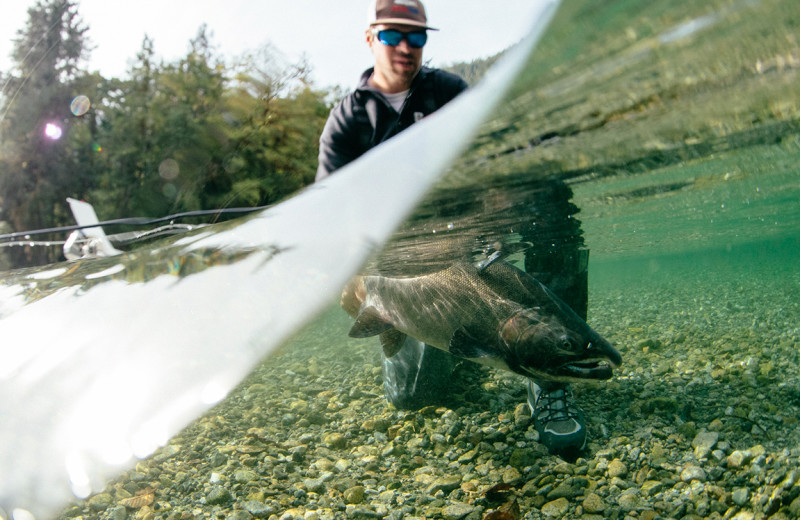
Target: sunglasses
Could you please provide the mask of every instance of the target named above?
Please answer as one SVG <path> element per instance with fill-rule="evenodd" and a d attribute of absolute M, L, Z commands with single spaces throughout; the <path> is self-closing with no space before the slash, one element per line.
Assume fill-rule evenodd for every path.
<path fill-rule="evenodd" d="M 405 32 L 393 29 L 380 30 L 374 29 L 372 31 L 373 36 L 377 36 L 378 40 L 385 45 L 394 47 L 400 44 L 401 41 L 405 39 L 411 48 L 421 48 L 426 44 L 427 38 L 427 31 Z"/>

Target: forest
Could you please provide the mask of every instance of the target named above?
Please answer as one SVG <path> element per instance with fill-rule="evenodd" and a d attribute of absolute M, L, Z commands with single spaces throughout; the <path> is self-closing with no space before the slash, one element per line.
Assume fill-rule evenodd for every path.
<path fill-rule="evenodd" d="M 318 89 L 309 81 L 310 67 L 307 63 L 283 64 L 268 47 L 253 52 L 234 63 L 227 63 L 216 54 L 205 25 L 188 44 L 186 56 L 174 62 L 158 61 L 153 41 L 145 36 L 125 78 L 108 78 L 85 70 L 90 51 L 89 29 L 81 19 L 76 0 L 41 0 L 28 11 L 28 21 L 14 38 L 13 67 L 0 73 L 0 234 L 74 224 L 65 199 L 69 197 L 90 202 L 103 220 L 127 217 L 160 217 L 181 212 L 234 207 L 251 207 L 272 204 L 311 182 L 316 170 L 318 138 L 330 109 L 342 92 Z M 59 248 L 6 247 L 0 254 L 1 269 L 60 260 Z M 480 75 L 482 63 L 453 65 L 471 81 Z"/>

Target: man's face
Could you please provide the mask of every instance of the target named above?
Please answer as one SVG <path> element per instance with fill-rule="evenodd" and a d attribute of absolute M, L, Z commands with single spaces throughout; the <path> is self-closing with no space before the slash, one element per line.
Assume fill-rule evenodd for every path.
<path fill-rule="evenodd" d="M 422 62 L 423 48 L 411 48 L 405 38 L 396 46 L 383 45 L 377 37 L 373 35 L 371 30 L 367 30 L 367 41 L 373 53 L 375 61 L 375 79 L 379 88 L 393 92 L 399 92 L 409 88 L 412 81 L 420 69 Z M 394 29 L 403 32 L 413 32 L 420 31 L 420 27 L 396 24 L 382 24 L 374 26 L 378 30 Z"/>

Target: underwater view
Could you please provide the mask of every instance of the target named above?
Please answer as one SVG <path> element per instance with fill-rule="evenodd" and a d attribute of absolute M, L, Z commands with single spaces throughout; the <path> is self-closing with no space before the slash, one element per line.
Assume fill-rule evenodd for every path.
<path fill-rule="evenodd" d="M 800 3 L 789 0 L 563 2 L 502 100 L 483 121 L 464 151 L 446 159 L 446 170 L 398 227 L 378 219 L 365 247 L 314 236 L 312 215 L 302 219 L 290 211 L 235 219 L 131 251 L 123 268 L 111 257 L 4 274 L 0 320 L 39 300 L 70 307 L 84 294 L 101 294 L 96 304 L 124 298 L 142 313 L 126 332 L 138 342 L 160 335 L 160 320 L 173 320 L 167 338 L 145 354 L 130 393 L 147 394 L 157 378 L 169 378 L 169 366 L 158 367 L 160 353 L 172 343 L 181 345 L 180 362 L 191 366 L 193 345 L 204 344 L 202 370 L 223 368 L 246 356 L 262 358 L 258 337 L 290 337 L 251 370 L 249 360 L 220 376 L 220 395 L 205 399 L 207 412 L 172 437 L 149 439 L 141 461 L 60 510 L 57 519 L 186 520 L 198 518 L 291 520 L 364 519 L 516 520 L 521 519 L 787 519 L 800 517 L 800 41 Z M 623 359 L 609 378 L 572 378 L 571 389 L 586 418 L 587 446 L 570 458 L 549 453 L 532 422 L 525 370 L 460 359 L 440 399 L 417 410 L 404 410 L 386 402 L 381 343 L 377 337 L 349 337 L 355 321 L 340 304 L 338 280 L 353 273 L 413 280 L 459 265 L 477 265 L 480 272 L 507 264 L 531 273 L 574 308 L 571 284 L 547 273 L 569 270 L 574 261 L 588 271 L 588 309 L 574 309 Z M 190 299 L 204 290 L 190 285 L 211 271 L 201 314 L 160 316 L 146 311 L 153 296 L 185 290 Z M 336 276 L 302 270 L 304 256 L 331 253 L 331 263 L 371 252 L 366 262 Z M 293 290 L 314 280 L 321 296 L 304 317 L 297 314 Z M 380 191 L 362 186 L 353 198 L 394 199 L 403 182 Z M 290 239 L 258 237 L 265 229 L 321 245 L 315 249 L 287 246 Z M 92 418 L 99 425 L 119 415 L 113 402 L 101 401 Z M 259 302 L 286 300 L 286 318 L 273 306 L 261 324 Z M 235 284 L 242 287 L 240 303 L 213 297 Z M 322 199 L 327 185 L 317 183 L 309 195 Z M 264 287 L 265 272 L 278 274 L 280 281 Z M 147 425 L 146 411 L 136 410 L 134 420 Z M 344 235 L 350 214 L 340 210 Z M 81 288 L 70 294 L 73 276 Z"/>

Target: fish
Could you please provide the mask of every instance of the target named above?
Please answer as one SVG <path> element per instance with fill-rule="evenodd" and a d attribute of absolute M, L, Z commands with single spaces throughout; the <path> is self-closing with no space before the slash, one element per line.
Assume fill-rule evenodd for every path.
<path fill-rule="evenodd" d="M 562 382 L 609 379 L 622 362 L 621 354 L 546 286 L 512 264 L 499 259 L 481 263 L 457 262 L 441 270 L 420 276 L 394 277 L 375 275 L 357 275 L 350 280 L 342 292 L 340 305 L 355 321 L 348 334 L 355 339 L 379 335 L 385 356 L 392 357 L 401 349 L 406 335 L 459 357 L 492 367 L 499 368 L 539 381 Z"/>

